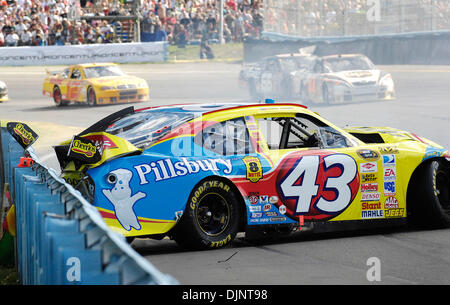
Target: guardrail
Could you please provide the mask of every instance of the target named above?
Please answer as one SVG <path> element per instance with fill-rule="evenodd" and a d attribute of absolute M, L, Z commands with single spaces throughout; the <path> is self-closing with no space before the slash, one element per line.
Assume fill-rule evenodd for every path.
<path fill-rule="evenodd" d="M 96 208 L 91 205 L 80 193 L 58 176 L 57 172 L 41 163 L 31 146 L 25 153 L 34 162 L 30 167 L 19 167 L 18 165 L 24 155 L 23 149 L 10 135 L 5 128 L 1 128 L 0 137 L 0 159 L 3 163 L 3 173 L 0 183 L 8 183 L 11 187 L 11 195 L 15 206 L 16 222 L 16 258 L 19 277 L 22 284 L 51 284 L 55 285 L 78 284 L 108 284 L 121 285 L 144 284 L 179 284 L 172 276 L 162 273 L 130 247 L 123 236 L 109 229 Z"/>
<path fill-rule="evenodd" d="M 253 39 L 249 38 L 244 41 L 244 62 L 255 62 L 266 56 L 270 56 L 285 53 L 296 53 L 301 48 L 312 46 L 316 46 L 314 54 L 320 56 L 350 53 L 357 53 L 366 54 L 376 65 L 414 64 L 421 65 L 446 65 L 450 64 L 450 30 L 442 30 L 444 31 L 422 32 L 359 36 L 343 36 L 307 38 L 276 33 L 263 33 L 264 39 Z"/>

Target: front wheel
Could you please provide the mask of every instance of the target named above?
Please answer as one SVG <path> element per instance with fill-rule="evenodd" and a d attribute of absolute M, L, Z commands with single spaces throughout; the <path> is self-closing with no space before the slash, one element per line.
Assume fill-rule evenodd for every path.
<path fill-rule="evenodd" d="M 236 195 L 230 185 L 222 180 L 212 178 L 203 181 L 195 187 L 190 196 L 184 213 L 182 217 L 172 233 L 173 239 L 182 247 L 193 249 L 197 249 L 220 248 L 230 243 L 235 237 L 238 231 L 242 212 Z"/>
<path fill-rule="evenodd" d="M 408 190 L 408 218 L 411 223 L 415 225 L 421 225 L 429 227 L 448 227 L 450 224 L 450 165 L 443 160 L 433 160 L 422 165 L 418 172 L 414 174 L 413 179 Z"/>

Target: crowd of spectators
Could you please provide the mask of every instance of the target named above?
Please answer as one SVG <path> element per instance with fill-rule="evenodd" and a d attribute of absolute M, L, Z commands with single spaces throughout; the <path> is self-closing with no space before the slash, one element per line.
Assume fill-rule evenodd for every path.
<path fill-rule="evenodd" d="M 166 40 L 174 44 L 199 43 L 203 41 L 219 41 L 219 27 L 220 9 L 218 0 L 138 0 L 140 5 L 136 7 L 124 0 L 81 0 L 78 9 L 74 0 L 0 0 L 0 46 L 32 46 L 124 42 L 133 40 L 133 20 L 115 19 L 110 16 L 127 16 L 138 15 L 140 22 L 141 38 L 146 38 L 151 41 Z M 223 36 L 225 42 L 241 41 L 247 36 L 259 37 L 263 27 L 262 0 L 224 0 L 224 13 Z M 78 18 L 82 16 L 90 17 L 90 19 Z"/>
<path fill-rule="evenodd" d="M 144 0 L 141 10 L 142 18 L 142 31 L 149 33 L 157 33 L 163 31 L 166 35 L 168 41 L 175 44 L 182 45 L 187 42 L 196 43 L 203 41 L 219 41 L 220 29 L 219 30 L 220 12 L 217 0 L 198 0 L 166 1 Z M 223 36 L 224 42 L 241 42 L 246 36 L 259 37 L 262 31 L 263 25 L 263 9 L 261 0 L 224 0 L 223 19 L 224 17 L 223 30 Z"/>
<path fill-rule="evenodd" d="M 165 40 L 177 45 L 210 43 L 219 42 L 219 21 L 220 15 L 219 0 L 0 0 L 0 46 L 31 46 L 122 42 L 132 41 L 139 38 L 143 41 L 158 41 Z M 396 0 L 380 0 L 382 9 L 380 13 L 383 19 L 382 25 L 367 20 L 368 6 L 366 0 L 325 0 L 321 1 L 303 0 L 224 0 L 224 9 L 223 38 L 225 42 L 240 42 L 247 36 L 259 38 L 263 28 L 268 31 L 309 37 L 314 36 L 353 35 L 376 34 L 378 29 L 394 32 L 399 31 L 421 31 L 450 29 L 450 5 L 449 1 L 410 0 L 402 2 L 405 6 L 402 10 Z M 136 38 L 131 16 L 139 16 L 141 36 Z M 113 16 L 130 16 L 130 19 L 117 18 Z M 263 16 L 263 1 L 267 7 Z M 73 18 L 85 16 L 90 18 Z"/>
<path fill-rule="evenodd" d="M 273 0 L 264 0 L 265 8 L 264 31 L 273 32 L 305 37 L 328 36 L 385 34 L 442 30 L 450 30 L 450 1 L 432 0 L 381 0 L 377 1 L 355 0 L 323 0 L 319 1 L 303 0 L 291 0 L 287 1 Z"/>

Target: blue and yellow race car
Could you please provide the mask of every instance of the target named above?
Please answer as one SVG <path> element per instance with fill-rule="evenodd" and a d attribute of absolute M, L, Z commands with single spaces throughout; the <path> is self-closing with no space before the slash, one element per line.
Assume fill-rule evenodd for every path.
<path fill-rule="evenodd" d="M 437 144 L 411 133 L 391 128 L 357 127 L 341 129 L 300 104 L 269 103 L 265 104 L 236 104 L 180 105 L 156 107 L 135 110 L 129 107 L 107 117 L 55 148 L 62 170 L 62 176 L 86 195 L 112 229 L 128 237 L 172 238 L 180 245 L 191 248 L 218 248 L 230 243 L 238 232 L 255 230 L 288 232 L 305 227 L 334 230 L 367 225 L 389 225 L 411 223 L 438 226 L 448 226 L 450 222 L 450 152 Z"/>

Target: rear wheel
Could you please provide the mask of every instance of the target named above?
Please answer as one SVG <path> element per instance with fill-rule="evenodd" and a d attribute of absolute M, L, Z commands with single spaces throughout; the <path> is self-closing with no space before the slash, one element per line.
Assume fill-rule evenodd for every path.
<path fill-rule="evenodd" d="M 239 201 L 231 186 L 222 180 L 211 178 L 204 181 L 197 185 L 191 193 L 184 213 L 182 217 L 172 233 L 173 239 L 182 247 L 194 249 L 221 248 L 231 242 L 235 237 L 238 231 L 242 212 L 239 203 Z"/>
<path fill-rule="evenodd" d="M 53 90 L 53 98 L 56 105 L 57 106 L 65 106 L 69 103 L 68 102 L 62 99 L 62 94 L 60 88 L 57 86 L 55 86 Z"/>
<path fill-rule="evenodd" d="M 414 175 L 413 180 L 408 189 L 408 218 L 411 223 L 415 225 L 420 225 L 430 227 L 448 227 L 450 224 L 450 167 L 442 160 L 433 160 L 422 165 Z"/>
<path fill-rule="evenodd" d="M 325 83 L 322 88 L 322 95 L 324 103 L 329 104 L 332 102 L 332 96 L 330 94 L 328 86 Z"/>
<path fill-rule="evenodd" d="M 92 87 L 89 87 L 87 90 L 87 101 L 88 105 L 92 107 L 92 106 L 96 106 L 97 104 L 96 96 L 95 91 Z"/>

